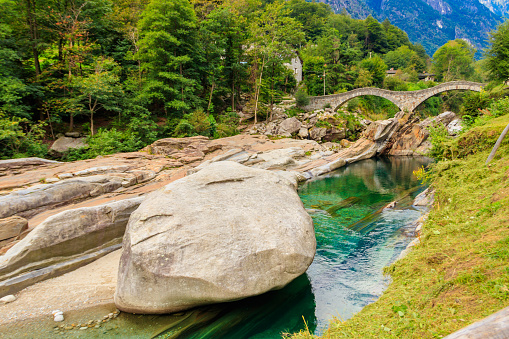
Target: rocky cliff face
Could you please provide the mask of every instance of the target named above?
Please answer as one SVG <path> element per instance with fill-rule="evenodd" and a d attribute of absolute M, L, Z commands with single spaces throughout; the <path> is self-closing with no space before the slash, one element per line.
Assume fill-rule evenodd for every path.
<path fill-rule="evenodd" d="M 502 20 L 501 15 L 507 13 L 508 5 L 505 0 L 415 0 L 411 1 L 399 0 L 324 0 L 339 14 L 344 8 L 355 18 L 365 18 L 369 13 L 379 20 L 389 19 L 395 25 L 408 33 L 410 40 L 415 43 L 421 43 L 431 56 L 441 46 L 448 41 L 460 38 L 467 40 L 479 49 L 486 47 L 488 35 Z"/>
<path fill-rule="evenodd" d="M 485 6 L 491 11 L 496 14 L 502 16 L 507 16 L 509 13 L 509 2 L 506 0 L 479 0 L 479 2 Z"/>

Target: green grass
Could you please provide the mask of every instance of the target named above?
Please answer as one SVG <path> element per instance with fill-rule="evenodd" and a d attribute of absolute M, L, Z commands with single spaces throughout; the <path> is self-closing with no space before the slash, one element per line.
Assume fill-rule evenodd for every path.
<path fill-rule="evenodd" d="M 392 277 L 392 282 L 379 300 L 368 306 L 348 321 L 333 320 L 323 338 L 437 338 L 444 337 L 509 305 L 509 142 L 505 140 L 489 167 L 484 165 L 486 159 L 501 130 L 509 121 L 509 114 L 489 121 L 472 129 L 447 145 L 459 152 L 448 153 L 455 159 L 438 162 L 429 175 L 436 190 L 436 201 L 420 237 L 420 243 L 403 259 L 386 268 L 386 273 Z M 293 338 L 313 338 L 309 331 L 293 335 Z"/>

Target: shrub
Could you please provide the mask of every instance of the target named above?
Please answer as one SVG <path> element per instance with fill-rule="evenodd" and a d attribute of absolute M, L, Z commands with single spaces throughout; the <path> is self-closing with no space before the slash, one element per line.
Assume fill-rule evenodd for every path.
<path fill-rule="evenodd" d="M 463 116 L 467 115 L 471 117 L 476 117 L 481 114 L 481 110 L 487 108 L 491 101 L 490 94 L 484 91 L 480 92 L 469 92 L 464 98 L 461 114 Z"/>
<path fill-rule="evenodd" d="M 302 90 L 300 88 L 295 94 L 296 106 L 299 107 L 303 107 L 309 104 L 310 100 L 308 94 Z"/>
<path fill-rule="evenodd" d="M 15 117 L 7 118 L 6 119 L 0 110 L 0 158 L 4 159 L 13 158 L 32 157 L 30 156 L 45 157 L 48 152 L 48 146 L 42 143 L 42 139 L 45 133 L 44 129 L 45 123 L 41 122 L 36 124 L 31 124 L 28 119 Z"/>

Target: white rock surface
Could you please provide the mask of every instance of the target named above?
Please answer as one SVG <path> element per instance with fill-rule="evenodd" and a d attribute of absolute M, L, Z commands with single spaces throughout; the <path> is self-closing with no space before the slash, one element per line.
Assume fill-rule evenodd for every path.
<path fill-rule="evenodd" d="M 163 189 L 149 195 L 136 212 L 132 214 L 124 240 L 115 299 L 115 303 L 120 310 L 135 313 L 163 313 L 174 312 L 202 305 L 236 300 L 282 288 L 305 271 L 312 261 L 316 250 L 316 243 L 312 221 L 296 192 L 297 176 L 291 173 L 283 175 L 265 170 L 250 168 L 234 162 L 225 161 L 211 164 L 197 173 L 169 184 Z"/>
<path fill-rule="evenodd" d="M 452 136 L 456 135 L 460 132 L 461 132 L 463 128 L 462 121 L 461 119 L 453 119 L 447 126 L 447 128 L 448 134 Z"/>
<path fill-rule="evenodd" d="M 130 215 L 141 203 L 145 197 L 138 197 L 91 207 L 86 207 L 65 211 L 50 217 L 40 224 L 23 239 L 7 251 L 5 255 L 0 256 L 0 281 L 24 272 L 49 266 L 111 245 L 118 242 L 123 235 Z"/>
<path fill-rule="evenodd" d="M 16 297 L 13 295 L 9 295 L 5 296 L 1 298 L 0 299 L 0 304 L 5 304 L 10 303 L 16 300 Z"/>

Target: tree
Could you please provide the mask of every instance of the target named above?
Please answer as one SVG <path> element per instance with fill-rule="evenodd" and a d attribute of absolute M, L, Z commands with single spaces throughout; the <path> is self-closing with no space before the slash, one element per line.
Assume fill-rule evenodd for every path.
<path fill-rule="evenodd" d="M 389 68 L 400 69 L 404 69 L 412 65 L 412 61 L 416 61 L 415 56 L 418 59 L 417 53 L 409 48 L 409 47 L 405 45 L 400 47 L 393 51 L 388 52 L 384 57 L 385 62 Z"/>
<path fill-rule="evenodd" d="M 145 77 L 140 99 L 152 105 L 154 109 L 164 111 L 173 110 L 173 114 L 181 114 L 200 103 L 200 99 L 196 95 L 199 86 L 193 65 L 198 53 L 196 47 L 197 19 L 193 8 L 188 0 L 153 0 L 145 9 L 142 14 L 138 26 L 140 36 L 139 45 L 139 50 L 135 56 L 141 60 L 141 67 Z"/>
<path fill-rule="evenodd" d="M 99 58 L 94 64 L 92 72 L 84 76 L 74 78 L 72 85 L 79 94 L 79 99 L 86 107 L 90 116 L 90 123 L 91 135 L 94 136 L 94 114 L 101 108 L 108 111 L 113 111 L 120 112 L 120 107 L 119 103 L 122 93 L 118 75 L 119 71 L 119 67 L 112 59 L 104 58 Z"/>
<path fill-rule="evenodd" d="M 484 53 L 490 78 L 505 81 L 509 78 L 509 21 L 506 21 L 498 26 L 496 30 L 491 32 L 489 36 L 490 46 Z"/>
<path fill-rule="evenodd" d="M 385 53 L 387 48 L 387 40 L 385 32 L 382 25 L 375 19 L 370 15 L 365 20 L 366 29 L 365 34 L 365 45 L 368 51 L 371 51 L 375 53 Z"/>
<path fill-rule="evenodd" d="M 382 86 L 384 80 L 386 75 L 387 66 L 381 58 L 377 55 L 370 58 L 366 58 L 359 63 L 359 68 L 368 71 L 370 74 L 372 82 L 376 86 Z"/>
<path fill-rule="evenodd" d="M 252 38 L 250 52 L 252 56 L 256 78 L 255 83 L 255 108 L 254 112 L 256 124 L 257 120 L 257 115 L 260 91 L 262 83 L 265 66 L 281 62 L 288 59 L 294 55 L 293 48 L 303 40 L 304 36 L 301 30 L 301 24 L 293 18 L 289 17 L 290 9 L 286 8 L 284 1 L 279 0 L 271 4 L 267 5 L 264 12 L 255 20 L 251 26 Z"/>
<path fill-rule="evenodd" d="M 323 34 L 326 21 L 331 14 L 333 14 L 332 10 L 329 5 L 319 2 L 308 2 L 304 0 L 289 0 L 285 5 L 293 10 L 289 15 L 297 20 L 301 23 L 307 39 L 313 41 Z"/>
<path fill-rule="evenodd" d="M 467 42 L 461 39 L 457 39 L 448 42 L 438 49 L 433 56 L 433 69 L 436 74 L 439 81 L 465 80 L 470 78 L 474 73 L 474 56 L 476 52 L 475 48 L 473 47 Z"/>

